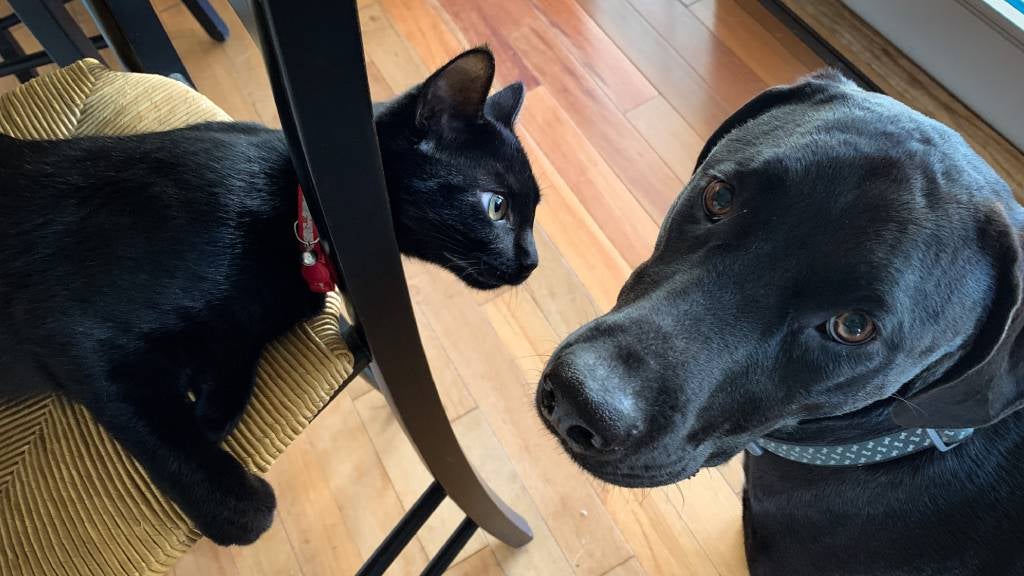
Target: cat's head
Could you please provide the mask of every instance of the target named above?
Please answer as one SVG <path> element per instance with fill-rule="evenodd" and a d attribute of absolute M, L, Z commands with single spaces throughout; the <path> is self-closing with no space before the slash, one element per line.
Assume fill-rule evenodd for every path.
<path fill-rule="evenodd" d="M 417 86 L 385 105 L 375 118 L 399 248 L 405 254 L 441 265 L 475 288 L 486 289 L 523 282 L 536 267 L 538 259 L 533 236 L 533 221 L 540 193 L 527 158 L 512 128 L 526 95 L 522 83 L 511 84 L 488 98 L 494 74 L 494 58 L 487 48 L 475 48 L 460 54 Z"/>

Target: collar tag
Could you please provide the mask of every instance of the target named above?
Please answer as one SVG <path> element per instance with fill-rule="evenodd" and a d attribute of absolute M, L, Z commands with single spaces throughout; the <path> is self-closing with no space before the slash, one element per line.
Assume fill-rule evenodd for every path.
<path fill-rule="evenodd" d="M 294 227 L 295 236 L 301 247 L 301 273 L 310 290 L 315 293 L 326 293 L 332 291 L 336 285 L 337 276 L 331 263 L 327 258 L 316 227 L 308 208 L 301 186 L 297 186 L 298 214 Z"/>

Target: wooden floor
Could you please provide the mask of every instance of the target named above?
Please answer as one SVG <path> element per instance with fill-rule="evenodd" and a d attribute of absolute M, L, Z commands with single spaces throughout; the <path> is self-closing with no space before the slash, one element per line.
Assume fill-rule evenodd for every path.
<path fill-rule="evenodd" d="M 450 573 L 462 575 L 745 574 L 740 517 L 741 471 L 737 460 L 673 486 L 643 492 L 614 488 L 588 478 L 564 456 L 534 415 L 531 396 L 546 356 L 571 330 L 609 308 L 628 273 L 650 253 L 662 216 L 690 173 L 702 143 L 725 116 L 766 86 L 791 81 L 822 64 L 754 0 L 359 0 L 373 95 L 383 99 L 412 85 L 463 48 L 487 42 L 498 59 L 498 82 L 524 81 L 530 90 L 518 129 L 543 190 L 536 230 L 541 265 L 524 287 L 492 293 L 475 293 L 440 271 L 409 261 L 407 268 L 425 346 L 453 426 L 475 465 L 496 491 L 529 520 L 537 538 L 522 550 L 509 549 L 482 533 L 474 537 Z M 176 568 L 176 576 L 351 575 L 431 480 L 378 394 L 359 381 L 332 403 L 268 474 L 279 498 L 279 513 L 271 530 L 255 545 L 227 550 L 202 541 Z M 200 90 L 237 119 L 279 124 L 259 55 L 224 0 L 214 1 L 235 32 L 225 45 L 209 40 L 177 0 L 152 0 Z M 462 517 L 448 501 L 395 563 L 390 574 L 417 574 Z"/>

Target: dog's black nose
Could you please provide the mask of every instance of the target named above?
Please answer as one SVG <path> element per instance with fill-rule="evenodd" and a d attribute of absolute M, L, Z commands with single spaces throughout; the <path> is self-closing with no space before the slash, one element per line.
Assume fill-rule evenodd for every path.
<path fill-rule="evenodd" d="M 590 455 L 599 455 L 624 449 L 631 445 L 640 435 L 643 429 L 642 413 L 635 401 L 628 393 L 615 391 L 616 383 L 599 382 L 588 385 L 578 367 L 556 364 L 542 380 L 537 393 L 537 404 L 542 416 L 573 451 Z"/>

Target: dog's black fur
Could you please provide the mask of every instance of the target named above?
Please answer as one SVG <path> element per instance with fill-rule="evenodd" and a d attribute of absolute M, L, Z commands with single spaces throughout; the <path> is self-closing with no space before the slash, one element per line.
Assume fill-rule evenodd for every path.
<path fill-rule="evenodd" d="M 1021 299 L 1021 235 L 1024 213 L 1004 181 L 953 131 L 885 96 L 864 92 L 834 72 L 822 72 L 794 85 L 767 90 L 728 119 L 703 148 L 694 177 L 668 214 L 653 254 L 628 280 L 614 309 L 571 335 L 551 357 L 536 398 L 543 419 L 579 465 L 606 481 L 629 487 L 670 484 L 728 459 L 760 436 L 814 444 L 847 443 L 906 427 L 978 427 L 973 437 L 946 454 L 931 449 L 893 462 L 837 470 L 795 463 L 770 454 L 745 459 L 744 520 L 748 561 L 753 575 L 992 575 L 1024 572 L 1024 410 Z M 841 344 L 825 329 L 831 318 L 850 309 L 871 315 L 878 326 L 876 338 L 856 346 Z M 721 220 L 707 217 L 703 193 L 716 180 L 732 185 L 734 207 Z"/>
<path fill-rule="evenodd" d="M 252 543 L 271 523 L 275 500 L 270 485 L 248 472 L 218 444 L 240 418 L 251 392 L 257 360 L 266 343 L 323 308 L 324 296 L 311 293 L 300 276 L 299 247 L 292 228 L 297 216 L 297 182 L 282 133 L 251 124 L 211 123 L 166 132 L 123 137 L 93 137 L 56 141 L 24 141 L 0 137 L 0 394 L 10 396 L 56 390 L 83 404 L 144 468 L 152 480 L 208 537 L 220 544 Z M 375 117 L 400 249 L 406 253 L 448 267 L 468 283 L 483 289 L 523 281 L 537 264 L 531 226 L 539 193 L 524 152 L 511 128 L 525 95 L 517 83 L 487 98 L 495 67 L 489 51 L 477 48 L 460 55 L 420 85 L 382 107 Z M 480 200 L 484 192 L 504 194 L 511 208 L 507 219 L 493 222 Z M 189 390 L 198 397 L 194 405 L 186 398 Z"/>

